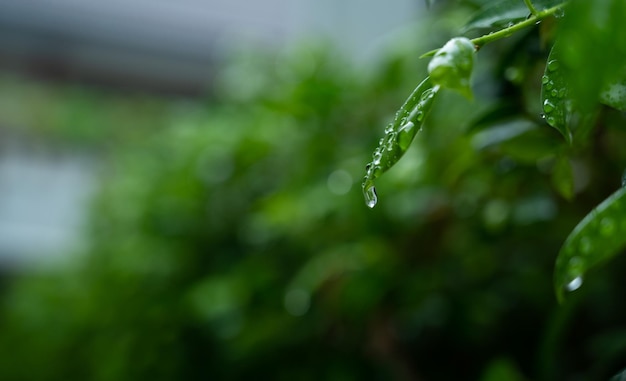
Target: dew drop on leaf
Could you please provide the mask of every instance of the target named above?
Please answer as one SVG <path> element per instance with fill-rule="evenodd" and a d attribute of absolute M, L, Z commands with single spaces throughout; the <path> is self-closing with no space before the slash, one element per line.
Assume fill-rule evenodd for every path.
<path fill-rule="evenodd" d="M 560 65 L 560 64 L 558 60 L 550 60 L 547 65 L 549 71 L 555 71 L 559 69 Z"/>
<path fill-rule="evenodd" d="M 580 252 L 584 254 L 588 254 L 590 253 L 592 249 L 592 245 L 590 240 L 589 237 L 585 237 L 587 236 L 580 238 Z"/>
<path fill-rule="evenodd" d="M 583 278 L 580 276 L 578 276 L 574 278 L 568 283 L 567 283 L 566 287 L 565 287 L 567 291 L 571 292 L 576 290 L 580 288 L 581 287 L 583 282 Z"/>
<path fill-rule="evenodd" d="M 615 222 L 612 218 L 608 217 L 606 217 L 601 220 L 600 225 L 600 231 L 602 235 L 610 236 L 610 235 L 614 233 L 616 226 L 615 227 Z"/>
<path fill-rule="evenodd" d="M 545 99 L 543 105 L 543 109 L 545 113 L 550 113 L 555 109 L 555 105 L 548 99 Z"/>

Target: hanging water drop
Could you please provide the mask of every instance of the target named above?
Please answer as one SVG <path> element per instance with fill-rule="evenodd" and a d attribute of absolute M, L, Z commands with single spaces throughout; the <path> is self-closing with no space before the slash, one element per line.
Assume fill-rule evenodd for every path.
<path fill-rule="evenodd" d="M 375 187 L 373 183 L 374 182 L 368 182 L 366 181 L 363 185 L 363 189 L 366 205 L 370 208 L 374 208 L 374 207 L 377 203 L 378 200 Z"/>

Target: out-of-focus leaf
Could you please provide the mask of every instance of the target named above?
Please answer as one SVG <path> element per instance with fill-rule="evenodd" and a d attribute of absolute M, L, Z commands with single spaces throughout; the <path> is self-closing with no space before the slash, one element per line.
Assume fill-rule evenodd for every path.
<path fill-rule="evenodd" d="M 386 136 L 380 139 L 379 144 L 373 154 L 373 159 L 366 167 L 366 174 L 362 186 L 367 206 L 373 208 L 377 202 L 377 196 L 373 181 L 396 164 L 407 150 L 415 135 L 421 128 L 427 114 L 431 108 L 434 99 L 440 87 L 433 85 L 428 77 L 419 84 L 396 114 L 394 121 L 387 126 L 385 130 Z"/>
<path fill-rule="evenodd" d="M 588 270 L 610 259 L 619 253 L 626 244 L 626 223 L 623 222 L 626 215 L 626 188 L 621 188 L 590 212 L 575 228 L 565 242 L 559 253 L 556 263 L 554 279 L 557 296 L 559 300 L 563 299 L 564 292 L 577 290 L 582 284 L 583 279 Z"/>
<path fill-rule="evenodd" d="M 464 32 L 476 29 L 497 28 L 503 27 L 510 23 L 515 23 L 523 20 L 528 16 L 529 11 L 522 0 L 503 0 L 497 2 L 488 4 L 483 7 L 477 12 L 473 16 L 463 29 Z"/>
<path fill-rule="evenodd" d="M 600 101 L 605 104 L 621 111 L 626 111 L 626 77 L 621 79 L 610 83 L 604 88 L 600 94 Z"/>
<path fill-rule="evenodd" d="M 517 118 L 498 122 L 491 127 L 483 129 L 475 134 L 472 138 L 472 144 L 476 150 L 490 149 L 494 148 L 499 152 L 517 161 L 527 163 L 535 163 L 539 160 L 553 155 L 557 146 L 554 140 L 550 139 L 534 122 L 523 118 Z"/>
<path fill-rule="evenodd" d="M 473 43 L 468 39 L 464 37 L 458 37 L 450 40 L 438 51 L 429 63 L 428 70 L 433 84 L 446 88 L 456 90 L 466 97 L 471 99 L 473 96 L 470 86 L 470 82 L 474 61 L 475 48 Z"/>
<path fill-rule="evenodd" d="M 626 369 L 624 369 L 610 379 L 610 381 L 626 381 Z"/>
<path fill-rule="evenodd" d="M 563 197 L 568 200 L 572 199 L 574 195 L 574 180 L 572 167 L 567 157 L 563 155 L 556 158 L 552 173 L 552 182 L 554 187 L 559 193 Z"/>
<path fill-rule="evenodd" d="M 542 78 L 541 97 L 542 107 L 545 119 L 548 124 L 556 129 L 565 137 L 566 141 L 571 142 L 572 138 L 572 133 L 567 123 L 568 105 L 568 93 L 563 73 L 561 69 L 561 64 L 558 49 L 559 45 L 554 45 L 547 60 L 544 74 Z"/>
<path fill-rule="evenodd" d="M 486 128 L 474 135 L 472 139 L 472 145 L 477 149 L 481 149 L 513 139 L 535 128 L 536 126 L 533 122 L 522 118 L 501 122 L 489 128 Z"/>
<path fill-rule="evenodd" d="M 467 23 L 463 29 L 464 33 L 475 29 L 488 29 L 503 28 L 524 20 L 529 16 L 530 12 L 523 0 L 501 0 L 497 1 L 487 2 L 481 9 L 477 11 Z M 561 0 L 541 0 L 532 2 L 537 11 L 560 5 L 565 3 Z"/>
<path fill-rule="evenodd" d="M 580 0 L 572 0 L 567 7 L 559 30 L 561 46 L 561 62 L 565 68 L 565 73 L 570 93 L 576 104 L 583 112 L 591 111 L 596 105 L 603 88 L 608 84 L 619 80 L 622 74 L 623 66 L 626 61 L 626 28 L 624 22 L 624 15 L 626 15 L 626 2 L 622 0 L 600 0 L 596 1 Z"/>

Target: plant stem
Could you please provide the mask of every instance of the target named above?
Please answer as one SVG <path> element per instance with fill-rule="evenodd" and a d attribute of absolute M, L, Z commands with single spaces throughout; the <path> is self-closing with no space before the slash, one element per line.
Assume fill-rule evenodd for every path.
<path fill-rule="evenodd" d="M 540 11 L 536 11 L 530 17 L 525 20 L 511 26 L 471 40 L 471 41 L 478 49 L 488 43 L 507 37 L 516 32 L 529 26 L 531 26 L 554 14 L 562 8 L 564 4 L 560 4 L 560 5 Z M 433 55 L 440 49 L 435 49 L 423 54 L 420 58 L 428 57 Z"/>
<path fill-rule="evenodd" d="M 533 5 L 531 0 L 524 0 L 525 3 L 527 7 L 530 11 L 532 15 L 536 15 L 539 13 Z"/>

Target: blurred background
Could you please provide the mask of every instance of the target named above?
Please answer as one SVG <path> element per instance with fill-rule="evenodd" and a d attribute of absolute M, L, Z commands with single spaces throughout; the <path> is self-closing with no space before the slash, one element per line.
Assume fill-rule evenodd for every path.
<path fill-rule="evenodd" d="M 80 1 L 2 0 L 0 7 L 0 380 L 390 380 L 573 380 L 606 379 L 626 363 L 626 314 L 621 297 L 623 260 L 593 278 L 562 307 L 553 297 L 552 268 L 561 243 L 579 220 L 619 185 L 622 131 L 606 127 L 594 139 L 595 144 L 575 157 L 577 199 L 570 203 L 555 190 L 550 172 L 561 137 L 543 123 L 536 100 L 547 51 L 535 28 L 482 49 L 474 80 L 476 101 L 470 102 L 453 93 L 442 94 L 408 154 L 378 184 L 380 203 L 373 211 L 365 206 L 360 187 L 364 167 L 390 119 L 416 84 L 424 78 L 427 61 L 418 58 L 421 53 L 444 44 L 486 1 L 398 0 L 381 2 L 289 0 Z M 607 113 L 607 120 L 623 121 L 624 115 Z"/>

